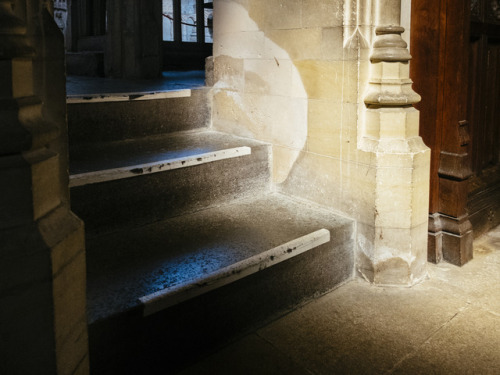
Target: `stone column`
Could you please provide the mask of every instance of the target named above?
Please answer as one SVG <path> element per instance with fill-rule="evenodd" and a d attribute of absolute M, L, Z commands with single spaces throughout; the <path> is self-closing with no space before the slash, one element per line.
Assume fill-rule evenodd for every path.
<path fill-rule="evenodd" d="M 57 30 L 53 20 L 37 1 L 27 1 L 26 23 L 13 14 L 13 1 L 0 0 L 0 231 L 0 374 L 85 374 L 89 372 L 88 357 L 85 283 L 85 257 L 83 223 L 70 212 L 65 193 L 67 185 L 61 178 L 61 158 L 67 157 L 61 153 L 61 133 L 67 124 L 55 121 L 45 114 L 47 107 L 35 93 L 42 90 L 35 81 L 34 57 L 39 55 L 38 44 L 32 43 L 27 30 L 38 30 L 42 44 L 52 43 L 46 35 L 51 32 L 43 20 L 50 20 L 50 25 Z M 62 35 L 60 41 L 54 48 L 63 49 Z M 64 81 L 64 70 L 60 69 L 58 76 Z M 45 85 L 54 83 L 46 80 Z"/>
<path fill-rule="evenodd" d="M 404 30 L 399 24 L 400 12 L 400 0 L 379 0 L 375 6 L 376 33 L 371 56 L 369 83 L 364 99 L 365 106 L 364 121 L 361 127 L 358 147 L 370 155 L 369 172 L 362 183 L 371 184 L 371 195 L 362 197 L 368 210 L 359 221 L 358 230 L 359 234 L 357 264 L 358 271 L 369 281 L 381 285 L 413 285 L 426 277 L 428 208 L 429 198 L 429 185 L 430 151 L 419 136 L 419 113 L 413 106 L 421 97 L 412 90 L 412 82 L 409 78 L 409 61 L 411 57 L 401 36 Z"/>

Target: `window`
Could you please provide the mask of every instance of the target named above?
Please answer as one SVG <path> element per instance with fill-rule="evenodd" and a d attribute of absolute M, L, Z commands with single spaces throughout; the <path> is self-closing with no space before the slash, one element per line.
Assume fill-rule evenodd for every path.
<path fill-rule="evenodd" d="M 212 54 L 212 28 L 213 0 L 162 0 L 163 36 L 163 70 L 204 70 L 205 64 L 205 58 Z"/>
<path fill-rule="evenodd" d="M 205 43 L 212 43 L 212 26 L 213 4 L 212 0 L 163 0 L 163 5 L 162 9 L 163 17 L 163 41 L 172 42 Z"/>

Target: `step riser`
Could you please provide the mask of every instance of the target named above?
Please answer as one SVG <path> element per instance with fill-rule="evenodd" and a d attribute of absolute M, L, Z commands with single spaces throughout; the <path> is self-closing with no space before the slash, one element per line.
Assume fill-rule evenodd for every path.
<path fill-rule="evenodd" d="M 100 232 L 126 225 L 139 225 L 199 210 L 209 206 L 227 202 L 229 200 L 258 192 L 269 191 L 270 183 L 269 145 L 254 146 L 250 155 L 212 162 L 190 167 L 177 169 L 118 180 L 75 187 L 71 189 L 72 210 L 85 221 L 87 232 Z"/>
<path fill-rule="evenodd" d="M 230 284 L 177 305 L 153 315 L 143 318 L 141 309 L 136 309 L 102 322 L 95 322 L 89 327 L 91 365 L 95 374 L 106 373 L 133 374 L 139 373 L 158 374 L 170 374 L 190 363 L 198 357 L 216 349 L 227 342 L 280 316 L 309 299 L 331 290 L 352 277 L 353 261 L 352 249 L 353 245 L 353 225 L 349 224 L 332 231 L 332 241 L 288 260 Z M 110 351 L 110 348 L 120 354 L 118 362 Z"/>
<path fill-rule="evenodd" d="M 180 131 L 199 129 L 209 125 L 210 115 L 207 99 L 207 89 L 191 90 L 191 95 L 187 97 L 182 97 L 148 100 L 139 100 L 108 102 L 68 103 L 69 146 L 94 142 L 103 142 L 143 137 Z"/>

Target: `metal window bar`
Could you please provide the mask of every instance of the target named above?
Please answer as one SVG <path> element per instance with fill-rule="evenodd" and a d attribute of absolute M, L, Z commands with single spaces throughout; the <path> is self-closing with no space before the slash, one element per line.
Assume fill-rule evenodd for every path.
<path fill-rule="evenodd" d="M 182 40 L 182 26 L 181 21 L 182 23 L 181 16 L 181 0 L 173 0 L 173 15 L 174 21 L 173 19 L 174 27 L 174 42 L 176 42 L 180 43 Z"/>
<path fill-rule="evenodd" d="M 197 38 L 197 42 L 200 43 L 204 43 L 205 41 L 205 29 L 204 8 L 204 0 L 196 0 L 196 20 Z"/>

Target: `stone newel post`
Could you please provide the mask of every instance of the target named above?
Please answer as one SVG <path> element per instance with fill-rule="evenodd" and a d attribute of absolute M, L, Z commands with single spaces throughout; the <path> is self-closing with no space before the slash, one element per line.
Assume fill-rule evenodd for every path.
<path fill-rule="evenodd" d="M 383 285 L 414 285 L 426 276 L 430 157 L 430 151 L 419 136 L 419 113 L 412 105 L 420 101 L 420 96 L 412 90 L 412 82 L 409 77 L 409 61 L 411 57 L 401 36 L 404 29 L 399 26 L 401 0 L 378 0 L 375 11 L 376 34 L 370 59 L 370 71 L 368 88 L 364 98 L 365 105 L 364 122 L 360 131 L 359 148 L 371 154 L 370 173 L 371 179 L 367 183 L 373 184 L 374 194 L 368 198 L 368 205 L 373 211 L 368 213 L 360 222 L 359 229 L 360 237 L 357 260 L 358 272 L 370 282 Z"/>
<path fill-rule="evenodd" d="M 89 373 L 85 287 L 85 255 L 83 223 L 72 214 L 65 199 L 67 186 L 61 176 L 68 171 L 61 172 L 61 160 L 66 157 L 58 144 L 63 143 L 61 135 L 65 127 L 65 102 L 59 110 L 63 113 L 62 121 L 52 121 L 48 115 L 53 97 L 43 103 L 39 92 L 49 85 L 55 85 L 54 80 L 43 85 L 35 80 L 40 63 L 48 62 L 42 52 L 44 47 L 63 52 L 62 37 L 45 9 L 36 1 L 19 2 L 0 0 L 0 307 L 0 374 L 85 374 Z M 64 83 L 64 69 L 58 69 L 54 74 Z M 22 20 L 14 12 L 14 3 L 26 17 Z M 51 39 L 51 35 L 59 35 L 59 41 Z M 38 30 L 31 36 L 30 30 Z M 46 63 L 47 69 L 53 65 Z M 58 34 L 52 32 L 52 26 Z"/>

